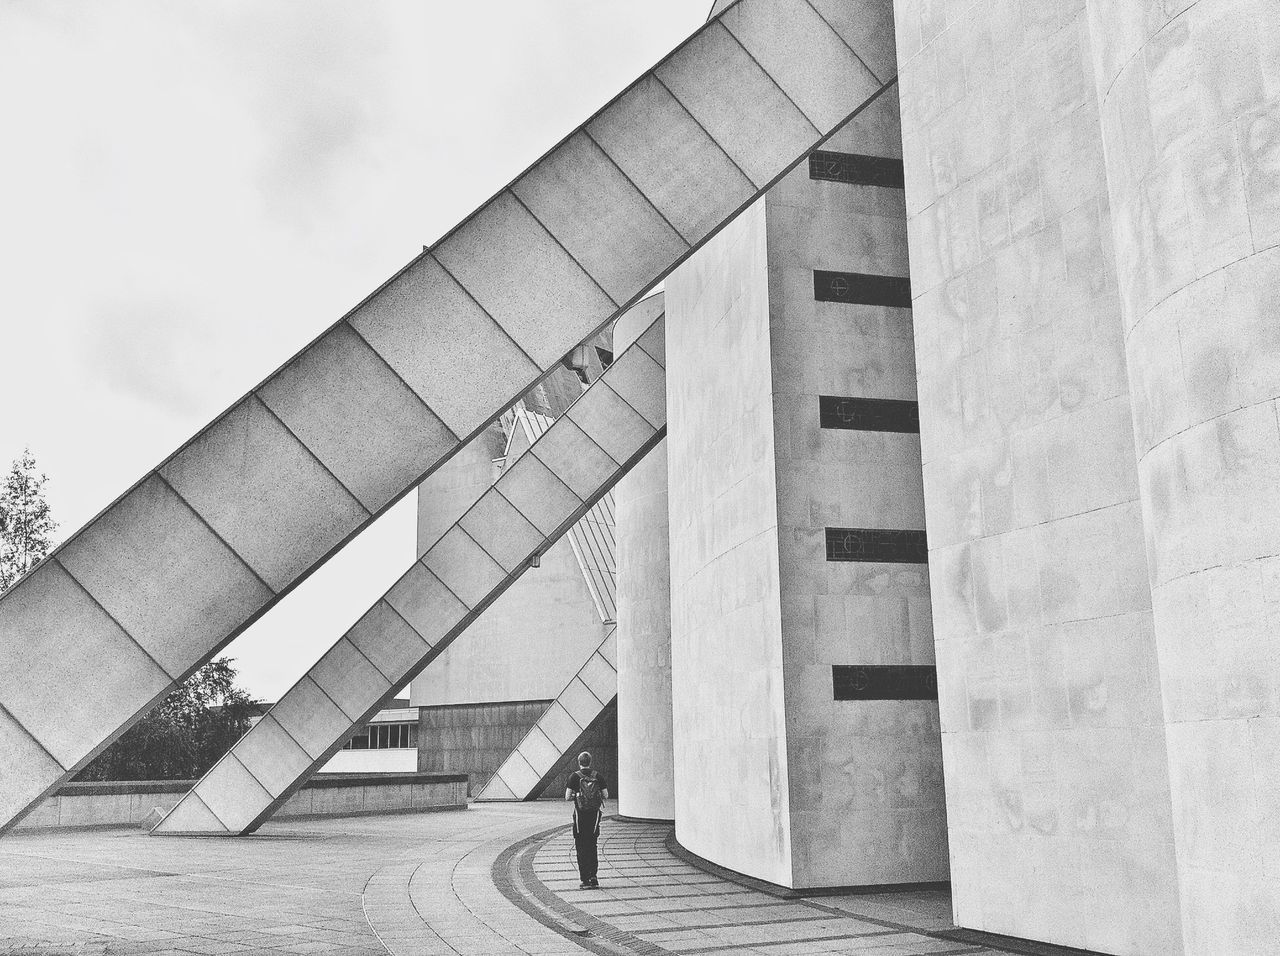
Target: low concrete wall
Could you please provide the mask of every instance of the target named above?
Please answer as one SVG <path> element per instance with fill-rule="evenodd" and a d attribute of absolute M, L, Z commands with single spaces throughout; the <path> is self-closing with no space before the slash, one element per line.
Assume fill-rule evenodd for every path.
<path fill-rule="evenodd" d="M 465 809 L 469 781 L 465 774 L 401 773 L 382 774 L 329 774 L 311 780 L 275 814 L 275 819 L 332 816 L 346 816 Z M 15 829 L 75 829 L 93 827 L 138 826 L 155 807 L 167 812 L 197 781 L 139 781 L 66 784 L 19 823 Z"/>

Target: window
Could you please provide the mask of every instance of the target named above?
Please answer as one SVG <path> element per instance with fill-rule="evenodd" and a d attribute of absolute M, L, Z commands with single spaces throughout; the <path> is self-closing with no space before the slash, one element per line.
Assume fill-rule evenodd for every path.
<path fill-rule="evenodd" d="M 937 683 L 936 668 L 932 666 L 900 665 L 832 665 L 833 700 L 937 700 Z"/>
<path fill-rule="evenodd" d="M 825 396 L 819 396 L 819 409 L 820 427 L 827 429 L 838 429 L 906 433 L 920 433 L 918 403 L 913 401 Z"/>
<path fill-rule="evenodd" d="M 913 530 L 826 528 L 826 561 L 878 562 L 889 563 L 927 563 L 927 545 L 925 532 Z"/>
<path fill-rule="evenodd" d="M 902 160 L 821 150 L 817 150 L 809 156 L 809 171 L 811 179 L 861 185 L 877 186 L 900 189 L 904 188 L 904 172 Z"/>
<path fill-rule="evenodd" d="M 349 740 L 344 746 L 343 750 L 392 749 L 400 749 L 417 748 L 417 723 L 400 722 L 402 723 L 377 723 L 367 726 Z"/>
<path fill-rule="evenodd" d="M 814 270 L 814 296 L 817 301 L 911 308 L 910 280 L 906 277 L 886 276 Z"/>

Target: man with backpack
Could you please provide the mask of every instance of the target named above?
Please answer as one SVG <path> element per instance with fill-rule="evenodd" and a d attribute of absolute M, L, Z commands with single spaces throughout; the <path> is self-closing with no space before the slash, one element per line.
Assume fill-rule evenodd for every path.
<path fill-rule="evenodd" d="M 608 797 L 607 783 L 604 777 L 591 768 L 592 757 L 587 751 L 578 756 L 579 769 L 570 774 L 564 799 L 574 801 L 573 831 L 582 889 L 595 888 L 599 886 L 597 878 L 598 858 L 597 846 L 603 803 Z"/>

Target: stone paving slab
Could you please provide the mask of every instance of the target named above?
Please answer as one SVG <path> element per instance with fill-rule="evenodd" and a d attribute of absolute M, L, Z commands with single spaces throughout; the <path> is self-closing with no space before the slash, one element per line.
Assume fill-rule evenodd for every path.
<path fill-rule="evenodd" d="M 710 874 L 676 856 L 668 844 L 671 826 L 607 820 L 603 833 L 599 890 L 580 890 L 564 802 L 478 804 L 463 812 L 271 822 L 255 836 L 236 839 L 153 837 L 131 830 L 17 832 L 0 840 L 0 953 L 93 956 L 154 954 L 342 954 L 346 956 L 649 956 L 807 956 L 818 953 L 869 956 L 980 956 L 1002 952 L 1033 952 L 950 938 L 950 899 L 944 890 L 787 900 Z"/>

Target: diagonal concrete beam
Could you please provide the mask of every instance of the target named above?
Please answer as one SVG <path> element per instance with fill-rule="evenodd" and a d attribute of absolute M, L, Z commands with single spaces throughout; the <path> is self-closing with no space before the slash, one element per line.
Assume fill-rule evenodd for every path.
<path fill-rule="evenodd" d="M 0 599 L 0 832 L 7 829 L 450 455 L 588 336 L 619 314 L 894 81 L 892 31 L 865 31 L 862 12 L 890 0 L 737 0 L 444 237 L 117 499 Z"/>
<path fill-rule="evenodd" d="M 429 664 L 528 568 L 531 557 L 546 550 L 612 488 L 614 484 L 666 434 L 664 323 L 660 317 L 498 480 L 322 658 L 197 784 L 152 831 L 161 834 L 199 833 L 229 835 L 253 832 L 401 687 Z"/>
<path fill-rule="evenodd" d="M 617 699 L 617 628 L 615 624 L 578 671 L 500 767 L 477 797 L 480 801 L 525 800 L 539 795 L 562 760 L 574 751 L 593 723 L 605 708 Z"/>

